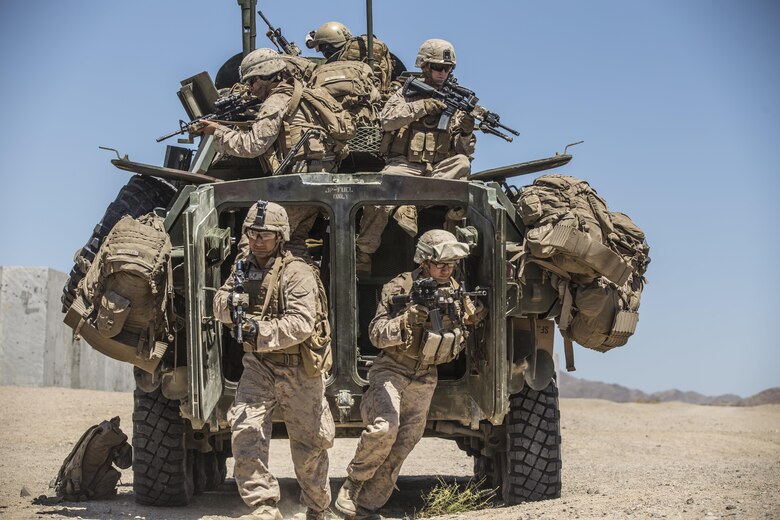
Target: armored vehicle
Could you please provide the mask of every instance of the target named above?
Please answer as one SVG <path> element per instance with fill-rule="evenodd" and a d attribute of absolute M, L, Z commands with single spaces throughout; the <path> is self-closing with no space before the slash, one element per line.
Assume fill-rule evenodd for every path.
<path fill-rule="evenodd" d="M 431 405 L 425 435 L 451 439 L 474 459 L 474 472 L 510 503 L 559 497 L 561 490 L 560 424 L 553 358 L 554 317 L 561 311 L 561 300 L 542 269 L 533 264 L 526 265 L 521 284 L 512 258 L 526 231 L 515 209 L 517 190 L 505 182 L 510 177 L 563 165 L 572 157 L 566 154 L 474 174 L 467 182 L 375 173 L 382 162 L 370 145 L 370 133 L 359 134 L 341 173 L 267 175 L 257 161 L 215 157 L 210 137 L 201 138 L 197 149 L 169 145 L 163 166 L 140 164 L 118 156 L 113 165 L 136 174 L 121 191 L 78 256 L 62 298 L 67 321 L 91 345 L 107 355 L 133 364 L 137 383 L 133 416 L 134 490 L 137 502 L 155 505 L 185 505 L 194 494 L 213 489 L 226 479 L 226 459 L 231 456 L 230 430 L 226 417 L 242 372 L 242 348 L 213 316 L 212 297 L 228 276 L 235 261 L 242 222 L 250 205 L 261 199 L 292 205 L 316 205 L 323 211 L 311 233 L 308 247 L 329 296 L 334 365 L 327 375 L 326 395 L 337 424 L 337 437 L 358 436 L 361 431 L 360 400 L 367 383 L 367 370 L 378 352 L 368 339 L 367 327 L 374 314 L 382 285 L 400 272 L 411 270 L 415 240 L 390 219 L 370 277 L 356 277 L 355 239 L 362 209 L 371 204 L 412 204 L 420 208 L 419 234 L 442 225 L 446 211 L 461 207 L 466 213 L 457 230 L 458 238 L 471 246 L 472 254 L 459 265 L 457 276 L 470 291 L 479 286 L 487 291 L 480 299 L 490 312 L 487 319 L 471 332 L 464 355 L 439 368 L 439 383 Z M 110 228 L 124 215 L 139 216 L 155 210 L 164 218 L 164 227 L 170 238 L 173 322 L 167 343 L 151 344 L 127 331 L 106 341 L 89 324 L 88 311 L 76 297 L 77 288 Z M 232 85 L 235 56 L 219 72 L 215 86 L 205 72 L 184 80 L 178 95 L 191 119 L 213 111 L 218 89 Z M 245 21 L 245 53 L 254 47 L 254 1 L 239 1 Z M 284 423 L 275 421 L 273 436 L 284 437 Z"/>

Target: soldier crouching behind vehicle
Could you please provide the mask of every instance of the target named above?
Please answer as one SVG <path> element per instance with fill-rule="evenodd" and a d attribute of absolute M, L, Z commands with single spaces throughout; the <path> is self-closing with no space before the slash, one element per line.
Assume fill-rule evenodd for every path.
<path fill-rule="evenodd" d="M 259 520 L 282 520 L 276 505 L 281 498 L 277 479 L 269 472 L 268 463 L 273 411 L 278 406 L 287 428 L 295 471 L 301 490 L 301 501 L 307 508 L 307 520 L 323 520 L 331 499 L 328 477 L 328 450 L 333 444 L 335 425 L 324 394 L 324 376 L 319 371 L 312 375 L 306 367 L 307 343 L 315 331 L 320 302 L 317 297 L 319 285 L 312 267 L 283 249 L 290 232 L 286 211 L 277 204 L 258 201 L 249 211 L 243 225 L 243 233 L 249 240 L 249 251 L 244 261 L 248 268 L 245 273 L 238 273 L 238 284 L 245 277 L 244 293 L 235 291 L 237 270 L 235 266 L 227 281 L 214 296 L 214 316 L 226 325 L 233 325 L 233 312 L 237 307 L 243 310 L 243 372 L 237 389 L 234 403 L 228 414 L 232 432 L 232 448 L 235 461 L 234 475 L 241 497 L 255 511 L 240 518 Z"/>
<path fill-rule="evenodd" d="M 467 296 L 458 297 L 459 283 L 452 278 L 456 263 L 468 255 L 468 246 L 458 241 L 454 235 L 444 230 L 431 230 L 420 236 L 413 260 L 421 266 L 416 270 L 399 275 L 384 286 L 378 308 L 369 328 L 371 342 L 382 351 L 368 372 L 369 386 L 361 401 L 361 413 L 366 428 L 361 435 L 355 455 L 347 468 L 348 477 L 339 492 L 335 505 L 339 511 L 358 520 L 380 519 L 378 511 L 391 496 L 402 464 L 423 434 L 431 401 L 437 382 L 437 365 L 449 362 L 456 358 L 466 344 L 466 326 L 478 323 L 487 312 Z M 451 310 L 442 316 L 438 307 L 415 303 L 414 292 L 426 287 L 435 302 L 440 290 L 454 296 Z M 398 300 L 405 304 L 396 309 Z"/>
<path fill-rule="evenodd" d="M 219 152 L 238 157 L 251 158 L 259 157 L 268 175 L 275 171 L 287 154 L 304 135 L 307 129 L 317 125 L 310 111 L 302 109 L 300 92 L 303 86 L 291 75 L 279 53 L 271 49 L 263 48 L 251 52 L 242 60 L 239 70 L 241 80 L 249 89 L 251 94 L 263 100 L 255 120 L 247 131 L 232 129 L 213 121 L 205 120 L 194 131 L 214 136 L 215 149 Z M 335 172 L 340 162 L 339 147 L 322 129 L 319 133 L 311 135 L 293 158 L 291 172 L 298 173 L 322 171 Z M 292 232 L 288 250 L 299 256 L 307 256 L 306 240 L 319 212 L 315 206 L 287 206 Z"/>
<path fill-rule="evenodd" d="M 398 88 L 390 97 L 379 115 L 384 134 L 381 151 L 386 155 L 386 165 L 382 173 L 397 173 L 446 179 L 465 179 L 471 172 L 471 157 L 475 151 L 474 117 L 461 111 L 456 111 L 446 129 L 437 128 L 440 116 L 446 105 L 441 101 L 427 97 L 406 97 L 402 88 Z M 429 39 L 422 44 L 418 52 L 415 65 L 421 69 L 424 82 L 437 89 L 441 89 L 456 65 L 455 51 L 451 43 L 440 39 Z M 379 248 L 383 231 L 394 208 L 390 206 L 365 206 L 357 241 L 357 271 L 365 276 L 371 272 L 371 255 Z M 395 217 L 401 227 L 411 236 L 417 235 L 417 212 L 415 206 L 408 205 L 397 208 Z M 462 212 L 448 214 L 448 219 L 455 220 L 462 218 Z"/>

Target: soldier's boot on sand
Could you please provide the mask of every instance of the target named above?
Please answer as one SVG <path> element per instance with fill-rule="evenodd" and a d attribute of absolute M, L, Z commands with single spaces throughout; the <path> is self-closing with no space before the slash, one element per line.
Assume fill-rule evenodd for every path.
<path fill-rule="evenodd" d="M 362 251 L 358 249 L 356 252 L 356 273 L 358 277 L 366 277 L 370 276 L 371 272 L 372 263 L 371 259 L 371 255 Z"/>
<path fill-rule="evenodd" d="M 410 205 L 404 205 L 398 207 L 395 212 L 393 217 L 404 231 L 412 237 L 416 236 L 418 232 L 417 215 L 417 210 L 416 206 Z"/>
<path fill-rule="evenodd" d="M 284 520 L 278 508 L 272 505 L 261 505 L 251 513 L 246 515 L 241 516 L 238 520 Z"/>
<path fill-rule="evenodd" d="M 355 516 L 357 513 L 357 507 L 354 501 L 362 486 L 362 482 L 358 482 L 351 479 L 347 478 L 338 493 L 335 503 L 336 509 L 347 516 Z"/>

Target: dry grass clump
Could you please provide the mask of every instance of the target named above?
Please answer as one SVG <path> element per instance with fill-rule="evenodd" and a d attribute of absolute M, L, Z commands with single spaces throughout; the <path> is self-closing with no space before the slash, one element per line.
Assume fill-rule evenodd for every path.
<path fill-rule="evenodd" d="M 493 507 L 492 503 L 496 495 L 496 489 L 482 489 L 484 478 L 478 481 L 470 480 L 464 487 L 456 482 L 448 483 L 438 477 L 438 484 L 428 492 L 422 494 L 424 505 L 420 512 L 415 514 L 414 518 L 428 518 L 443 515 L 469 512 Z"/>

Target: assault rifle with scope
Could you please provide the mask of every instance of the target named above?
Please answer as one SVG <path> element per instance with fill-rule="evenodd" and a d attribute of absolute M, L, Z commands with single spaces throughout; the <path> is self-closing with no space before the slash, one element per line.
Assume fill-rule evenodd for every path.
<path fill-rule="evenodd" d="M 478 128 L 483 132 L 497 136 L 511 143 L 513 138 L 497 129 L 500 128 L 518 137 L 519 132 L 501 123 L 499 115 L 477 104 L 479 100 L 473 91 L 458 84 L 456 77 L 450 76 L 445 82 L 441 89 L 437 89 L 427 84 L 418 78 L 410 77 L 405 83 L 402 91 L 404 96 L 426 96 L 445 102 L 446 108 L 442 111 L 438 125 L 438 129 L 445 130 L 456 110 L 460 110 L 472 116 L 479 121 Z"/>
<path fill-rule="evenodd" d="M 266 17 L 260 9 L 258 13 L 269 28 L 268 32 L 266 34 L 269 39 L 276 47 L 279 51 L 292 56 L 299 56 L 301 52 L 297 45 L 293 42 L 288 41 L 282 34 L 281 28 L 275 28 Z"/>
<path fill-rule="evenodd" d="M 262 100 L 259 98 L 247 96 L 241 93 L 237 93 L 226 96 L 215 101 L 215 112 L 200 117 L 188 122 L 181 120 L 179 121 L 180 129 L 157 138 L 156 141 L 161 142 L 174 136 L 183 134 L 194 131 L 200 122 L 208 120 L 218 122 L 230 122 L 247 121 L 255 118 L 254 114 L 248 114 L 247 109 L 261 104 Z"/>
<path fill-rule="evenodd" d="M 433 278 L 420 278 L 413 282 L 411 291 L 407 294 L 393 295 L 390 300 L 391 312 L 398 312 L 411 303 L 421 305 L 429 309 L 429 316 L 433 332 L 439 332 L 443 331 L 442 311 L 454 321 L 459 322 L 461 318 L 454 303 L 468 297 L 487 296 L 487 291 L 478 287 L 473 291 L 466 291 L 449 287 L 440 287 L 437 281 Z"/>
<path fill-rule="evenodd" d="M 236 304 L 232 303 L 234 300 L 233 295 L 238 294 L 243 294 L 245 291 L 244 286 L 246 266 L 244 260 L 238 260 L 235 266 L 234 281 L 231 298 L 231 316 L 234 325 L 233 336 L 239 344 L 243 344 L 243 329 L 246 313 L 246 309 L 240 304 Z"/>

